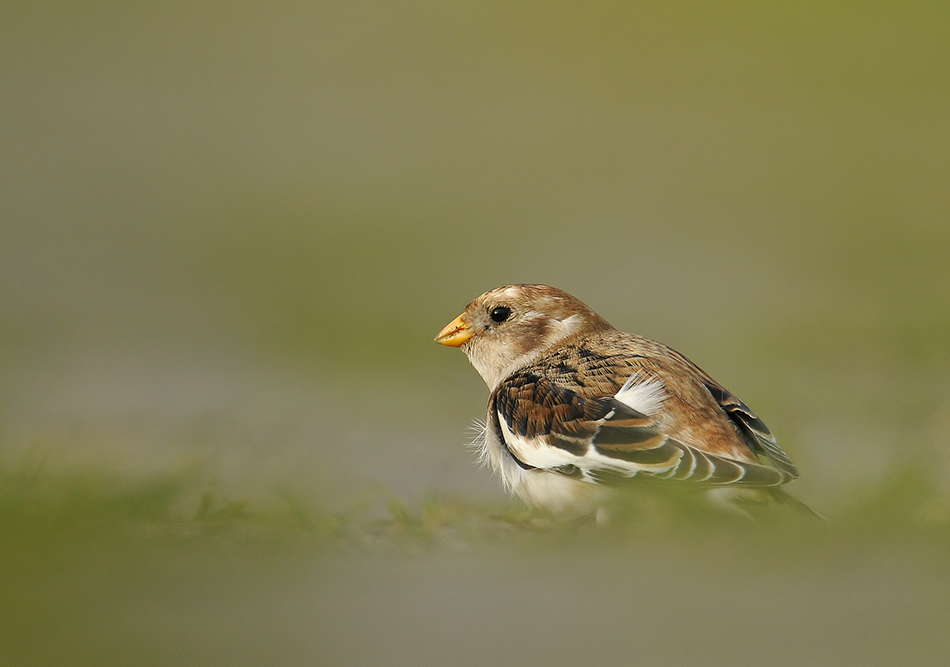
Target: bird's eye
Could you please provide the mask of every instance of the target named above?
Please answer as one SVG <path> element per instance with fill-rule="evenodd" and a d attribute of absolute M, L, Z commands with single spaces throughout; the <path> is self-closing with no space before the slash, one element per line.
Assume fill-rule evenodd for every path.
<path fill-rule="evenodd" d="M 493 309 L 490 314 L 491 319 L 495 322 L 499 323 L 505 321 L 510 315 L 510 309 L 504 306 L 500 306 Z"/>

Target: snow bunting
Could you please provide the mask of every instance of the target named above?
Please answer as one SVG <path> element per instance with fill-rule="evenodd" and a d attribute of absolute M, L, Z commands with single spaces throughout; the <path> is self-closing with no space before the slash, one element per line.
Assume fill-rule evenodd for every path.
<path fill-rule="evenodd" d="M 601 501 L 603 488 L 625 480 L 644 477 L 695 482 L 705 487 L 759 488 L 797 506 L 801 504 L 777 489 L 799 474 L 766 426 L 751 409 L 683 355 L 658 342 L 619 331 L 577 298 L 549 285 L 509 285 L 482 294 L 436 336 L 436 343 L 461 349 L 491 390 L 483 438 L 477 442 L 483 458 L 500 476 L 507 488 L 531 505 L 559 513 L 577 513 L 595 509 Z"/>

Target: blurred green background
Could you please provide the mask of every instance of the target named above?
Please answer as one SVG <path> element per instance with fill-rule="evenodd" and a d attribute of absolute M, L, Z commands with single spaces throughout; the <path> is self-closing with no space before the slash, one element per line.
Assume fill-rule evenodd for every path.
<path fill-rule="evenodd" d="M 947 664 L 950 615 L 950 305 L 950 6 L 935 2 L 438 3 L 424 2 L 133 3 L 7 3 L 0 27 L 0 547 L 0 650 L 11 664 L 562 664 L 582 659 L 613 664 L 773 664 Z M 616 545 L 603 535 L 525 537 L 490 516 L 511 511 L 497 481 L 471 463 L 466 426 L 483 412 L 487 391 L 462 354 L 432 345 L 433 335 L 480 292 L 511 282 L 545 282 L 573 292 L 621 329 L 660 339 L 691 357 L 762 415 L 803 473 L 791 491 L 840 522 L 816 535 L 730 527 L 697 542 L 688 530 L 658 536 L 633 522 Z"/>

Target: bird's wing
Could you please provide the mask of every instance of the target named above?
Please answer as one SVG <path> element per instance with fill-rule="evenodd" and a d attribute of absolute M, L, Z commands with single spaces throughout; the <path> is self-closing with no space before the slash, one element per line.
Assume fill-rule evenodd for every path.
<path fill-rule="evenodd" d="M 543 469 L 595 482 L 645 475 L 659 478 L 697 482 L 707 485 L 778 486 L 794 477 L 782 469 L 751 462 L 734 460 L 705 451 L 676 439 L 664 432 L 651 412 L 660 407 L 663 399 L 661 385 L 635 373 L 615 395 L 583 396 L 550 380 L 526 371 L 508 377 L 492 393 L 489 410 L 490 427 L 501 444 L 522 468 Z M 754 415 L 737 410 L 740 415 Z"/>
<path fill-rule="evenodd" d="M 788 475 L 790 479 L 798 478 L 798 471 L 784 451 L 779 447 L 775 438 L 767 427 L 747 405 L 727 390 L 717 383 L 706 381 L 705 386 L 720 407 L 734 424 L 752 451 L 765 457 L 778 469 Z"/>

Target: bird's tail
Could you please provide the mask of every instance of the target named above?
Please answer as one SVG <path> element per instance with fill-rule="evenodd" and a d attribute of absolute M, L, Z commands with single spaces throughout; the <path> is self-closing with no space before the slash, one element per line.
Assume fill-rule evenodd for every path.
<path fill-rule="evenodd" d="M 828 521 L 827 517 L 816 511 L 804 503 L 785 491 L 779 488 L 771 488 L 769 491 L 770 495 L 779 503 L 787 506 L 800 514 L 818 519 L 824 521 Z"/>

